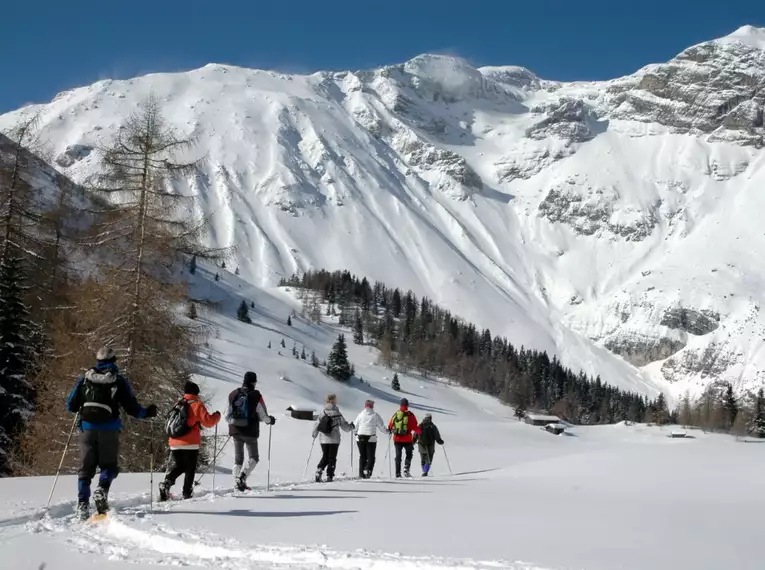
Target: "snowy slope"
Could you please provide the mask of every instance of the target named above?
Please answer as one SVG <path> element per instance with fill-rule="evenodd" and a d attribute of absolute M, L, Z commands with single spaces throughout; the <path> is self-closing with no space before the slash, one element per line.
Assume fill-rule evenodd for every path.
<path fill-rule="evenodd" d="M 37 111 L 56 152 L 58 168 L 84 184 L 98 171 L 97 145 L 112 138 L 124 116 L 152 91 L 157 95 L 169 120 L 183 133 L 202 133 L 194 157 L 205 156 L 205 163 L 178 189 L 198 194 L 203 212 L 212 215 L 211 244 L 238 245 L 237 262 L 244 279 L 270 287 L 281 277 L 308 268 L 346 269 L 426 296 L 514 343 L 556 352 L 567 365 L 600 375 L 607 382 L 647 394 L 697 392 L 715 379 L 730 380 L 739 391 L 764 383 L 763 320 L 759 312 L 765 276 L 758 268 L 765 237 L 759 227 L 765 168 L 762 83 L 765 79 L 764 30 L 746 26 L 725 38 L 691 47 L 666 64 L 653 64 L 627 77 L 599 83 L 565 83 L 543 80 L 521 66 L 475 68 L 454 57 L 423 55 L 403 64 L 373 70 L 300 76 L 214 64 L 186 73 L 155 74 L 125 81 L 105 81 L 59 94 L 50 104 L 30 107 L 0 117 L 0 129 Z"/>
<path fill-rule="evenodd" d="M 323 357 L 335 336 L 333 324 L 311 325 L 296 317 L 291 328 L 284 323 L 295 303 L 290 291 L 254 288 L 226 272 L 217 284 L 200 268 L 194 296 L 220 302 L 220 312 L 202 311 L 199 318 L 214 327 L 209 353 L 204 354 L 198 376 L 215 409 L 249 368 L 258 372 L 260 388 L 277 422 L 272 432 L 271 491 L 266 493 L 268 431 L 260 439 L 262 460 L 251 479 L 255 492 L 239 497 L 231 490 L 229 448 L 218 466 L 213 494 L 211 475 L 205 476 L 194 500 L 148 506 L 149 474 L 121 474 L 113 486 L 113 516 L 108 524 L 89 526 L 70 522 L 76 484 L 72 475 L 60 479 L 49 516 L 41 516 L 52 478 L 21 478 L 0 480 L 0 540 L 4 568 L 38 568 L 44 561 L 51 570 L 154 568 L 167 565 L 202 569 L 331 568 L 382 570 L 506 569 L 511 570 L 646 570 L 735 568 L 753 570 L 761 567 L 757 515 L 764 506 L 760 473 L 765 465 L 759 446 L 737 443 L 734 438 L 692 432 L 697 439 L 668 439 L 669 429 L 619 425 L 573 429 L 570 436 L 555 436 L 509 418 L 511 410 L 491 398 L 429 379 L 400 374 L 403 392 L 411 401 L 416 415 L 430 409 L 445 439 L 453 476 L 438 448 L 432 479 L 389 480 L 385 442 L 378 447 L 376 477 L 368 481 L 339 480 L 329 484 L 300 483 L 310 448 L 310 423 L 289 418 L 283 413 L 288 404 L 318 408 L 326 392 L 338 392 L 341 411 L 352 418 L 371 393 L 383 417 L 392 413 L 401 394 L 389 391 L 386 370 L 374 364 L 376 353 L 351 344 L 350 355 L 366 384 L 341 385 L 289 354 L 292 339 Z M 241 298 L 256 301 L 252 326 L 232 318 Z M 343 438 L 337 472 L 348 472 L 350 464 L 348 437 Z M 319 458 L 315 450 L 309 464 L 309 475 Z M 279 357 L 281 337 L 288 346 Z"/>

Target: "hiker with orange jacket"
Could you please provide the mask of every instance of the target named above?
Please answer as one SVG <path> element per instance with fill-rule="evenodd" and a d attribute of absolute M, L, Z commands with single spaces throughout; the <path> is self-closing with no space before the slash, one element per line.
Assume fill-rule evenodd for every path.
<path fill-rule="evenodd" d="M 418 425 L 415 415 L 408 409 L 409 403 L 407 399 L 403 398 L 400 402 L 400 408 L 392 417 L 388 425 L 388 432 L 393 434 L 393 440 L 395 448 L 395 464 L 396 478 L 401 478 L 402 450 L 406 455 L 404 469 L 404 477 L 411 477 L 410 471 L 413 454 L 414 444 L 414 440 L 413 433 L 419 435 L 421 431 Z"/>
<path fill-rule="evenodd" d="M 187 406 L 187 419 L 186 423 L 189 429 L 184 435 L 169 438 L 169 445 L 171 452 L 171 462 L 163 482 L 159 483 L 159 496 L 161 502 L 168 499 L 170 489 L 180 475 L 184 473 L 183 498 L 187 499 L 192 496 L 194 480 L 201 441 L 201 427 L 212 428 L 220 421 L 221 414 L 217 411 L 211 415 L 199 398 L 199 386 L 193 382 L 189 381 L 184 385 L 184 394 L 182 403 Z"/>

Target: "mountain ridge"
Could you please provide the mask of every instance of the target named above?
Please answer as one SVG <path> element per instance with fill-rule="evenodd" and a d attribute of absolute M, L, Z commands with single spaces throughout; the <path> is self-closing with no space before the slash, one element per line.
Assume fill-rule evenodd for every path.
<path fill-rule="evenodd" d="M 759 315 L 765 276 L 751 270 L 765 244 L 752 216 L 762 201 L 752 190 L 765 182 L 762 114 L 765 79 L 765 53 L 757 42 L 762 29 L 755 28 L 692 46 L 665 64 L 651 64 L 626 77 L 604 81 L 565 83 L 541 79 L 525 68 L 514 66 L 475 67 L 453 56 L 423 54 L 403 63 L 370 70 L 292 75 L 211 63 L 194 71 L 105 81 L 59 94 L 50 104 L 28 107 L 0 117 L 0 129 L 39 110 L 41 123 L 54 149 L 56 168 L 86 186 L 98 170 L 98 146 L 116 133 L 121 120 L 152 92 L 172 125 L 182 133 L 203 132 L 195 156 L 207 157 L 195 175 L 178 182 L 175 189 L 199 196 L 201 213 L 212 216 L 211 245 L 240 245 L 236 262 L 245 278 L 264 285 L 308 268 L 346 269 L 427 296 L 465 318 L 523 345 L 556 353 L 566 365 L 599 375 L 607 382 L 653 395 L 661 389 L 676 397 L 687 390 L 695 394 L 717 379 L 731 381 L 740 392 L 763 384 L 765 360 L 755 340 L 765 337 L 765 324 Z"/>

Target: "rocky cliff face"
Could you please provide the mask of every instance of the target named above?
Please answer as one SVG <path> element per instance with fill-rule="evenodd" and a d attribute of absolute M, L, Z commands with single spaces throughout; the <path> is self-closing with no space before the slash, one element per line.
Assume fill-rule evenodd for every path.
<path fill-rule="evenodd" d="M 765 382 L 765 356 L 757 348 L 765 335 L 765 321 L 758 312 L 765 293 L 765 273 L 760 272 L 765 241 L 759 212 L 765 211 L 765 170 L 763 108 L 765 101 L 765 31 L 747 26 L 726 37 L 690 47 L 666 63 L 650 65 L 629 76 L 604 82 L 562 83 L 539 78 L 530 70 L 514 66 L 477 68 L 458 58 L 427 54 L 401 64 L 371 70 L 298 76 L 212 64 L 188 73 L 151 75 L 126 81 L 106 81 L 60 94 L 50 103 L 0 116 L 1 129 L 36 111 L 53 148 L 55 166 L 78 182 L 88 182 L 98 171 L 98 147 L 116 133 L 121 121 L 152 91 L 174 127 L 184 134 L 195 129 L 202 133 L 196 155 L 207 158 L 194 177 L 178 182 L 178 190 L 199 194 L 201 209 L 212 218 L 211 243 L 237 246 L 241 276 L 265 285 L 305 267 L 343 268 L 429 296 L 461 316 L 525 346 L 557 352 L 565 363 L 627 388 L 643 391 L 696 392 L 712 381 L 729 380 L 742 392 Z"/>

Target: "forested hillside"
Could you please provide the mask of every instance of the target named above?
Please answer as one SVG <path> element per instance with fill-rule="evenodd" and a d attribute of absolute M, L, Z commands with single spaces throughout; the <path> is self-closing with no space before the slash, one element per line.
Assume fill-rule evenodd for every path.
<path fill-rule="evenodd" d="M 130 380 L 140 400 L 166 409 L 179 393 L 195 346 L 203 341 L 204 331 L 191 320 L 178 321 L 178 308 L 187 296 L 181 277 L 185 255 L 216 259 L 222 252 L 203 249 L 197 240 L 206 222 L 188 217 L 187 198 L 166 189 L 173 176 L 194 170 L 196 162 L 180 163 L 175 159 L 193 142 L 179 137 L 165 124 L 154 99 L 149 98 L 134 115 L 126 118 L 118 136 L 98 151 L 104 168 L 90 188 L 80 188 L 48 166 L 34 151 L 45 152 L 45 132 L 38 130 L 34 117 L 18 124 L 0 139 L 0 382 L 0 475 L 49 474 L 55 467 L 74 418 L 64 407 L 76 375 L 93 364 L 97 348 L 108 344 L 118 353 L 118 364 Z M 121 450 L 127 470 L 148 467 L 147 423 L 128 422 Z"/>
<path fill-rule="evenodd" d="M 545 352 L 515 346 L 506 339 L 461 319 L 457 315 L 425 298 L 418 299 L 412 291 L 403 292 L 379 282 L 372 284 L 365 278 L 360 279 L 349 272 L 310 271 L 281 281 L 280 285 L 300 288 L 305 312 L 317 321 L 322 317 L 321 305 L 331 314 L 339 314 L 339 323 L 352 328 L 355 344 L 372 344 L 380 349 L 382 364 L 428 375 L 442 376 L 465 386 L 497 397 L 516 408 L 516 413 L 521 417 L 525 410 L 548 411 L 576 424 L 603 424 L 624 421 L 643 421 L 663 424 L 672 421 L 711 429 L 728 430 L 765 436 L 765 410 L 762 390 L 757 395 L 736 399 L 730 384 L 716 382 L 694 404 L 687 395 L 676 409 L 670 410 L 662 393 L 652 402 L 642 395 L 620 390 L 598 376 L 594 378 L 573 370 Z"/>

